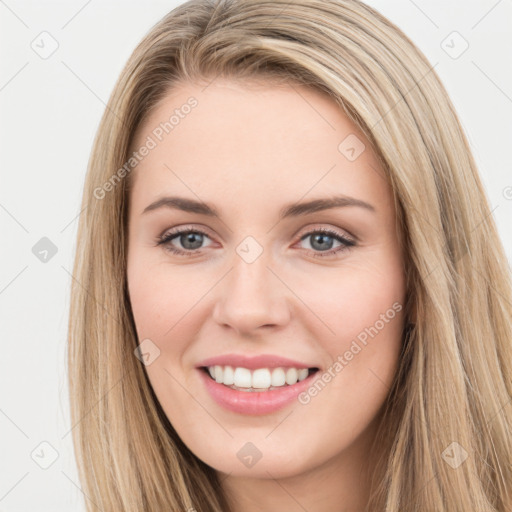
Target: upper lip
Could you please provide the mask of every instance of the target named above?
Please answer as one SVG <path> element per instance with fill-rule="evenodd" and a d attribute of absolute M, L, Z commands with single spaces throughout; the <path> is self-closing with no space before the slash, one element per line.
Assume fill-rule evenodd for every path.
<path fill-rule="evenodd" d="M 305 363 L 276 355 L 265 354 L 254 356 L 250 356 L 239 354 L 226 354 L 206 359 L 197 364 L 197 367 L 206 367 L 218 365 L 223 366 L 241 367 L 254 370 L 260 368 L 292 367 L 297 369 L 306 368 L 318 368 L 317 365 Z"/>

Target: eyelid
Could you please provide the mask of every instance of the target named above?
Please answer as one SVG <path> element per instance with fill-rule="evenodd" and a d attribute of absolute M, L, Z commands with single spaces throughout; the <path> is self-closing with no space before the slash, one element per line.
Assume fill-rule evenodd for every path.
<path fill-rule="evenodd" d="M 353 242 L 359 242 L 359 238 L 346 229 L 340 228 L 336 226 L 329 226 L 328 223 L 317 223 L 302 228 L 295 232 L 292 238 L 297 238 L 302 239 L 302 236 L 310 233 L 315 230 L 326 230 L 341 231 L 343 236 Z M 163 231 L 161 235 L 157 237 L 157 241 L 163 239 L 166 234 L 171 231 L 173 235 L 180 234 L 187 231 L 197 231 L 212 238 L 211 231 L 206 227 L 200 224 L 186 224 L 173 228 L 168 228 Z"/>
<path fill-rule="evenodd" d="M 359 241 L 359 239 L 349 231 L 340 227 L 332 225 L 328 223 L 317 223 L 300 229 L 293 237 L 297 236 L 301 239 L 303 235 L 309 234 L 314 231 L 330 231 L 335 232 L 338 236 L 342 236 L 348 240 L 352 241 L 355 243 Z M 297 233 L 302 233 L 300 236 Z"/>
<path fill-rule="evenodd" d="M 167 236 L 172 234 L 173 236 L 178 235 L 184 232 L 198 232 L 207 236 L 210 238 L 215 238 L 210 234 L 211 230 L 201 225 L 195 224 L 188 225 L 181 225 L 176 227 L 170 228 L 165 229 L 161 235 L 157 236 L 157 240 L 161 240 Z"/>
<path fill-rule="evenodd" d="M 354 246 L 358 245 L 358 238 L 347 231 L 337 227 L 326 227 L 324 223 L 303 228 L 293 235 L 294 240 L 297 236 L 299 238 L 294 245 L 301 242 L 308 237 L 318 233 L 323 233 L 337 240 L 342 246 L 324 251 L 305 250 L 314 257 L 336 257 L 337 253 L 350 249 Z M 165 230 L 157 239 L 157 245 L 164 245 L 164 248 L 171 253 L 181 256 L 192 257 L 201 255 L 203 249 L 186 250 L 173 247 L 170 242 L 175 238 L 184 233 L 198 233 L 204 235 L 212 240 L 207 228 L 202 227 L 197 227 L 197 225 L 185 225 Z M 300 236 L 296 234 L 301 232 Z"/>

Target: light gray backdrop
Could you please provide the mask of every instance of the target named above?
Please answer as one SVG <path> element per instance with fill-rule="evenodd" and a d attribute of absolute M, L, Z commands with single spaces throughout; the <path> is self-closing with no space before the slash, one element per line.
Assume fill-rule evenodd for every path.
<path fill-rule="evenodd" d="M 71 440 L 66 377 L 66 334 L 72 262 L 83 181 L 93 138 L 113 85 L 132 50 L 152 25 L 181 1 L 148 2 L 91 0 L 46 1 L 0 0 L 0 132 L 1 156 L 0 219 L 2 234 L 0 276 L 1 345 L 0 370 L 0 512 L 53 511 L 82 511 L 84 498 L 77 478 Z M 470 140 L 508 257 L 512 262 L 512 156 L 512 77 L 510 56 L 512 52 L 511 1 L 482 0 L 462 2 L 454 0 L 368 0 L 375 7 L 404 30 L 425 53 L 446 86 Z"/>

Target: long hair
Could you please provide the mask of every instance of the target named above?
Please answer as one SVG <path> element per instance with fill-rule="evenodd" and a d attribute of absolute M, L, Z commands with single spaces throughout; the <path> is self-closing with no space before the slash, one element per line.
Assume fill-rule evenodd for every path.
<path fill-rule="evenodd" d="M 385 404 L 385 413 L 375 442 L 387 447 L 385 456 L 376 461 L 369 511 L 504 512 L 512 510 L 512 289 L 510 270 L 470 148 L 448 95 L 430 63 L 404 33 L 376 11 L 357 0 L 190 0 L 169 13 L 149 31 L 130 57 L 115 86 L 97 132 L 85 180 L 73 275 L 69 331 L 69 380 L 74 447 L 88 511 L 100 509 L 106 512 L 174 511 L 223 512 L 230 510 L 216 472 L 190 452 L 176 433 L 156 399 L 140 360 L 133 354 L 138 344 L 126 283 L 127 218 L 130 176 L 127 168 L 135 133 L 149 114 L 178 81 L 210 81 L 221 76 L 243 81 L 258 80 L 308 85 L 328 94 L 364 133 L 380 161 L 392 188 L 406 259 L 407 300 L 405 310 L 410 327 L 404 337 L 397 375 Z"/>

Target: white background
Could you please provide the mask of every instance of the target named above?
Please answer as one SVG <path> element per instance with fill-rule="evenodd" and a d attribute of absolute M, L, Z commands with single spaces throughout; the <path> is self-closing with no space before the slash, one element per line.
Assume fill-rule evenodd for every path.
<path fill-rule="evenodd" d="M 91 0 L 45 1 L 0 0 L 0 129 L 1 153 L 0 222 L 2 237 L 0 276 L 1 345 L 0 370 L 0 512 L 34 511 L 71 512 L 85 510 L 75 467 L 71 440 L 66 377 L 66 333 L 72 263 L 83 182 L 93 138 L 106 103 L 122 67 L 144 34 L 165 14 L 181 2 L 173 1 L 146 2 Z M 510 147 L 512 142 L 511 3 L 505 0 L 454 1 L 440 0 L 373 0 L 367 1 L 398 25 L 425 53 L 446 86 L 472 146 L 508 258 L 512 262 L 512 172 Z M 455 30 L 469 43 L 469 47 L 457 60 L 449 56 L 440 45 Z M 30 45 L 45 30 L 59 43 L 57 51 L 43 60 Z M 42 237 L 48 237 L 59 251 L 45 264 L 32 253 L 32 248 Z M 50 444 L 59 456 L 46 470 L 34 462 L 51 463 L 52 449 L 41 441 Z"/>

